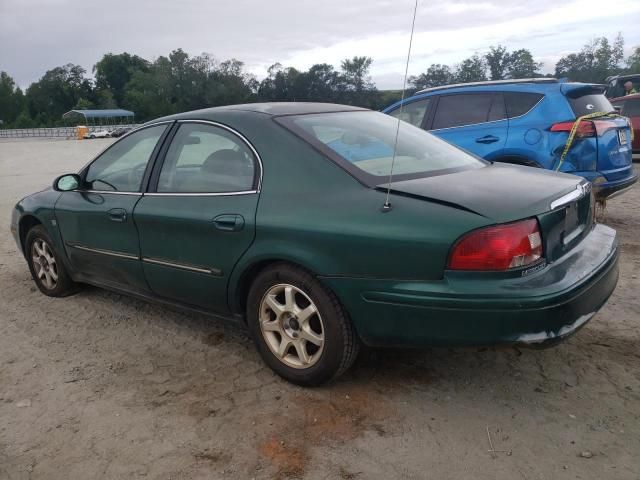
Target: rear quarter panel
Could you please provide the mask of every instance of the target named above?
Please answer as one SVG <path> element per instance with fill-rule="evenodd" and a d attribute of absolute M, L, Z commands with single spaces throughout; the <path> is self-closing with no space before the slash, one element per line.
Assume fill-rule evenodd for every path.
<path fill-rule="evenodd" d="M 300 265 L 321 276 L 367 277 L 374 278 L 433 279 L 442 278 L 449 249 L 453 241 L 466 231 L 488 224 L 486 218 L 469 212 L 412 198 L 391 195 L 393 209 L 385 214 L 381 210 L 386 193 L 365 187 L 343 170 L 303 141 L 273 121 L 267 121 L 253 132 L 245 132 L 261 155 L 264 169 L 263 181 L 256 217 L 256 240 L 239 262 L 232 276 L 230 294 L 232 299 L 243 272 L 258 262 L 269 260 L 286 260 Z M 443 176 L 441 181 L 449 181 L 454 176 Z"/>
<path fill-rule="evenodd" d="M 553 89 L 549 88 L 539 92 L 546 96 L 530 111 L 526 114 L 509 120 L 509 133 L 504 155 L 526 157 L 544 169 L 555 169 L 558 164 L 569 134 L 561 132 L 549 132 L 550 127 L 557 122 L 572 120 L 575 116 L 559 87 L 555 84 Z M 597 162 L 597 144 L 594 139 L 579 140 L 561 167 L 559 171 L 568 172 L 596 170 Z"/>

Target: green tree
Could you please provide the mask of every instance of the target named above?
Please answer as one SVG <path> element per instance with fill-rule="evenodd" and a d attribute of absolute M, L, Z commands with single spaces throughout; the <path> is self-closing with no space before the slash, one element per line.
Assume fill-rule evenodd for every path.
<path fill-rule="evenodd" d="M 485 60 L 477 54 L 474 55 L 462 61 L 460 65 L 457 68 L 455 74 L 455 81 L 462 83 L 483 81 L 487 80 Z"/>
<path fill-rule="evenodd" d="M 543 64 L 538 62 L 535 62 L 530 51 L 526 49 L 520 49 L 508 54 L 508 58 L 506 70 L 506 78 L 514 79 L 523 78 L 532 78 L 540 76 L 539 70 L 541 69 Z"/>
<path fill-rule="evenodd" d="M 284 68 L 279 62 L 270 66 L 268 70 L 268 76 L 260 82 L 257 93 L 259 101 L 296 101 L 296 87 L 297 79 L 301 72 L 292 67 Z"/>
<path fill-rule="evenodd" d="M 30 116 L 40 125 L 54 125 L 60 123 L 62 114 L 72 109 L 77 105 L 79 100 L 92 98 L 93 90 L 91 81 L 83 77 L 86 72 L 80 65 L 67 64 L 47 71 L 40 80 L 30 85 L 26 92 L 26 102 Z"/>
<path fill-rule="evenodd" d="M 333 66 L 325 63 L 312 65 L 307 72 L 302 72 L 296 77 L 295 89 L 298 101 L 334 102 L 338 101 L 339 89 L 341 82 L 340 76 Z"/>
<path fill-rule="evenodd" d="M 485 61 L 490 73 L 490 80 L 529 78 L 540 76 L 539 70 L 542 68 L 542 64 L 534 61 L 532 53 L 526 49 L 520 49 L 509 53 L 506 47 L 499 45 L 497 47 L 491 46 L 489 51 L 484 57 Z"/>
<path fill-rule="evenodd" d="M 419 75 L 410 77 L 408 81 L 411 86 L 415 89 L 418 90 L 440 86 L 454 83 L 455 79 L 455 75 L 449 66 L 440 64 L 431 64 L 426 72 Z"/>
<path fill-rule="evenodd" d="M 21 89 L 15 85 L 15 80 L 5 72 L 3 70 L 0 74 L 0 119 L 2 123 L 1 127 L 8 128 L 18 117 L 24 109 L 25 105 L 25 100 Z"/>
<path fill-rule="evenodd" d="M 489 69 L 491 80 L 501 80 L 506 78 L 506 76 L 510 61 L 510 56 L 507 50 L 504 46 L 498 45 L 497 47 L 491 46 L 489 52 L 485 56 L 486 65 Z"/>
<path fill-rule="evenodd" d="M 640 46 L 634 48 L 634 52 L 628 57 L 626 61 L 628 73 L 640 73 Z"/>
<path fill-rule="evenodd" d="M 597 38 L 584 46 L 581 51 L 577 53 L 573 53 L 561 58 L 557 63 L 555 69 L 555 73 L 557 77 L 567 77 L 571 80 L 575 81 L 590 82 L 602 82 L 608 76 L 618 73 L 622 71 L 621 63 L 624 55 L 624 40 L 621 34 L 618 34 L 612 45 L 606 37 Z"/>
<path fill-rule="evenodd" d="M 341 86 L 338 95 L 338 99 L 343 103 L 367 107 L 371 107 L 377 103 L 378 91 L 370 76 L 370 70 L 373 60 L 371 57 L 361 56 L 355 56 L 350 59 L 346 59 L 341 62 L 340 80 Z"/>
<path fill-rule="evenodd" d="M 141 57 L 124 52 L 120 54 L 107 53 L 94 65 L 93 70 L 95 76 L 96 88 L 99 92 L 104 91 L 108 91 L 112 94 L 98 94 L 102 99 L 101 104 L 108 99 L 107 103 L 117 106 L 122 106 L 126 92 L 125 89 L 127 84 L 136 72 L 141 71 L 148 71 L 149 67 L 149 62 Z"/>

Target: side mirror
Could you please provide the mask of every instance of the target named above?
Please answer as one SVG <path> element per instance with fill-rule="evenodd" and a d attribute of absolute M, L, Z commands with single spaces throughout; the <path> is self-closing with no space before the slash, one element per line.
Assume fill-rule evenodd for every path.
<path fill-rule="evenodd" d="M 614 110 L 619 114 L 622 110 L 622 106 L 620 105 L 613 105 Z"/>
<path fill-rule="evenodd" d="M 53 190 L 62 192 L 71 191 L 78 189 L 81 183 L 80 175 L 74 174 L 66 174 L 56 178 L 53 183 Z"/>

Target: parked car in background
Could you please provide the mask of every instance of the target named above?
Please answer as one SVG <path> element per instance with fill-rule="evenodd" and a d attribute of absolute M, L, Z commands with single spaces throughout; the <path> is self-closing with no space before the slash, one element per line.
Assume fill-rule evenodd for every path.
<path fill-rule="evenodd" d="M 118 127 L 116 128 L 110 132 L 110 136 L 114 138 L 117 138 L 132 130 L 132 127 Z"/>
<path fill-rule="evenodd" d="M 636 92 L 640 92 L 640 74 L 629 74 L 627 75 L 618 75 L 609 77 L 605 80 L 606 86 L 606 96 L 609 98 L 616 98 L 624 96 L 626 93 L 624 86 L 626 82 L 631 82 L 635 91 Z"/>
<path fill-rule="evenodd" d="M 84 138 L 87 139 L 104 138 L 108 138 L 111 136 L 111 132 L 109 130 L 103 129 L 102 130 L 92 131 L 85 135 Z"/>
<path fill-rule="evenodd" d="M 611 102 L 614 107 L 619 108 L 620 113 L 630 119 L 631 121 L 634 132 L 634 136 L 632 144 L 633 156 L 634 160 L 640 160 L 640 93 L 637 94 L 634 94 L 612 99 Z"/>
<path fill-rule="evenodd" d="M 487 160 L 524 165 L 565 172 L 581 176 L 593 183 L 595 196 L 600 200 L 627 189 L 638 180 L 632 165 L 630 125 L 626 119 L 604 116 L 581 121 L 570 149 L 562 162 L 561 158 L 572 128 L 578 117 L 599 112 L 615 114 L 615 110 L 604 95 L 604 85 L 561 82 L 555 79 L 541 78 L 452 85 L 423 90 L 404 100 L 402 111 L 398 102 L 386 108 L 383 112 L 402 119 Z"/>
<path fill-rule="evenodd" d="M 52 188 L 23 198 L 14 208 L 10 227 L 40 292 L 55 297 L 71 294 L 81 282 L 215 315 L 247 326 L 264 361 L 282 377 L 301 385 L 316 385 L 343 373 L 354 362 L 360 343 L 376 346 L 476 345 L 491 344 L 553 344 L 584 326 L 613 293 L 618 277 L 618 248 L 615 230 L 594 222 L 591 183 L 571 175 L 481 160 L 410 124 L 403 124 L 396 138 L 397 120 L 380 113 L 349 106 L 308 103 L 275 103 L 220 107 L 170 116 L 149 123 L 119 139 L 78 173 L 56 178 Z M 395 157 L 395 177 L 388 178 Z M 390 206 L 383 208 L 389 190 Z"/>

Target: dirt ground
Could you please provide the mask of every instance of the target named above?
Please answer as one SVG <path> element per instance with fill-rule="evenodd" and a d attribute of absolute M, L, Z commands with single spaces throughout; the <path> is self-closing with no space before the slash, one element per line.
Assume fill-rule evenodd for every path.
<path fill-rule="evenodd" d="M 10 209 L 23 196 L 49 184 L 56 175 L 77 170 L 110 141 L 30 141 L 0 142 L 0 479 L 257 479 L 268 478 L 349 479 L 640 479 L 640 186 L 609 203 L 605 222 L 617 228 L 622 249 L 620 282 L 611 300 L 583 330 L 560 346 L 546 350 L 488 349 L 436 349 L 425 351 L 376 351 L 363 354 L 351 372 L 335 383 L 318 389 L 302 389 L 283 382 L 264 366 L 244 331 L 196 315 L 181 313 L 91 287 L 67 299 L 51 299 L 38 292 L 9 232 Z M 496 453 L 491 454 L 488 433 Z"/>

